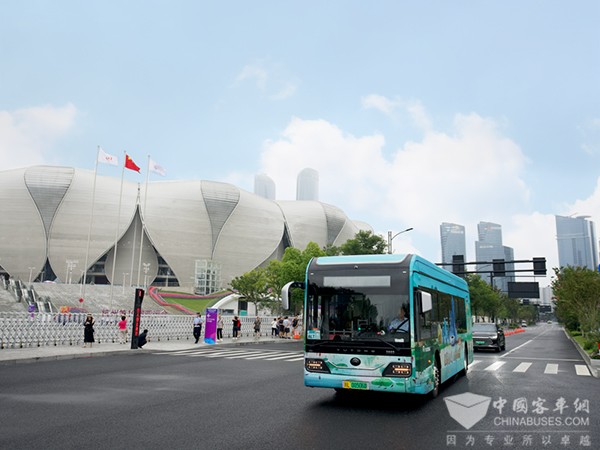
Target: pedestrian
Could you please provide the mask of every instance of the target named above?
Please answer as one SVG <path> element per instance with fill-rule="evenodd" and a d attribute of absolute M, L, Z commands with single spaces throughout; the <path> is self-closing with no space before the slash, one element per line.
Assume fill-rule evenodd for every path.
<path fill-rule="evenodd" d="M 127 325 L 126 316 L 122 314 L 121 319 L 118 323 L 119 335 L 119 340 L 120 344 L 124 344 L 126 343 Z"/>
<path fill-rule="evenodd" d="M 147 338 L 148 330 L 146 329 L 144 329 L 142 333 L 138 336 L 138 348 L 142 348 L 147 342 Z"/>
<path fill-rule="evenodd" d="M 292 321 L 292 337 L 296 338 L 295 337 L 297 333 L 297 330 L 299 322 L 298 316 L 295 316 Z"/>
<path fill-rule="evenodd" d="M 291 323 L 288 317 L 289 316 L 285 316 L 283 321 L 284 327 L 284 338 L 286 339 L 290 339 L 289 335 L 290 331 L 290 325 Z"/>
<path fill-rule="evenodd" d="M 84 343 L 83 347 L 87 347 L 87 343 L 91 348 L 95 341 L 94 336 L 94 331 L 95 333 L 94 326 L 95 322 L 93 318 L 92 314 L 88 314 L 84 323 Z"/>
<path fill-rule="evenodd" d="M 260 338 L 261 320 L 262 319 L 258 316 L 257 316 L 254 322 L 254 337 L 256 338 Z"/>
<path fill-rule="evenodd" d="M 274 318 L 271 324 L 271 331 L 272 331 L 271 335 L 273 338 L 273 336 L 277 337 L 278 335 L 278 329 L 277 318 Z"/>
<path fill-rule="evenodd" d="M 217 327 L 217 342 L 222 342 L 223 338 L 223 331 L 224 323 L 221 314 L 218 314 Z"/>
<path fill-rule="evenodd" d="M 238 317 L 239 316 L 235 316 L 232 320 L 233 328 L 233 335 L 232 339 L 234 340 L 238 340 L 239 338 L 239 333 L 241 329 L 241 322 Z"/>
<path fill-rule="evenodd" d="M 193 325 L 193 335 L 195 339 L 195 340 L 196 345 L 199 341 L 201 335 L 202 329 L 203 320 L 202 316 L 200 312 L 197 312 L 197 316 L 194 318 Z"/>
<path fill-rule="evenodd" d="M 279 338 L 284 338 L 284 328 L 283 317 L 279 316 L 281 317 L 278 317 L 278 324 L 279 334 Z"/>

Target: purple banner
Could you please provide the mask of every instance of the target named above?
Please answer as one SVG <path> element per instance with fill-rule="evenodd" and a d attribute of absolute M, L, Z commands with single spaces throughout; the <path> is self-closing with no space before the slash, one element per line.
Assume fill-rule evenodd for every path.
<path fill-rule="evenodd" d="M 210 344 L 216 344 L 216 334 L 218 315 L 218 309 L 207 308 L 206 311 L 205 334 L 205 338 L 204 339 L 205 343 Z"/>

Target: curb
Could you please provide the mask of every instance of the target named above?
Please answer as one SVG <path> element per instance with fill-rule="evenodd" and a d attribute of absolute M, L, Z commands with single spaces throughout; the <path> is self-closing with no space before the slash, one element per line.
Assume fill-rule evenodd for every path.
<path fill-rule="evenodd" d="M 599 378 L 600 376 L 598 369 L 596 369 L 596 365 L 591 359 L 587 353 L 570 335 L 563 327 L 563 331 L 568 339 L 569 339 L 578 351 L 584 360 L 589 369 L 591 373 L 595 378 Z M 600 368 L 600 361 L 599 359 L 598 364 Z"/>
<path fill-rule="evenodd" d="M 48 355 L 44 355 L 30 356 L 19 358 L 0 360 L 0 366 L 6 365 L 27 364 L 39 362 L 50 361 L 74 359 L 93 358 L 119 354 L 132 355 L 132 354 L 139 355 L 149 352 L 160 352 L 179 351 L 183 349 L 156 349 L 152 348 L 140 349 L 135 349 L 126 348 L 117 350 L 96 351 L 94 352 L 87 351 L 80 353 L 71 353 Z M 230 342 L 215 344 L 210 344 L 202 343 L 199 345 L 191 343 L 185 350 L 197 348 L 202 348 L 213 347 L 218 348 L 244 346 L 284 342 L 297 342 L 297 340 L 257 340 Z"/>

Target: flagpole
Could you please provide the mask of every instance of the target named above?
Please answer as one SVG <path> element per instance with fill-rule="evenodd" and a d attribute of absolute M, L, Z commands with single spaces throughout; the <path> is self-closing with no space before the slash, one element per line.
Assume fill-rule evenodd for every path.
<path fill-rule="evenodd" d="M 96 183 L 98 163 L 100 152 L 100 147 L 98 144 L 97 149 L 97 155 L 95 165 L 93 185 L 92 193 L 91 214 L 89 223 L 87 243 L 84 270 L 82 292 L 82 299 L 85 299 L 85 295 L 87 276 L 89 253 L 94 212 Z"/>
<path fill-rule="evenodd" d="M 133 227 L 134 235 L 132 241 L 132 254 L 131 258 L 130 277 L 130 288 L 133 283 L 134 266 L 135 256 L 135 246 L 137 235 L 137 223 L 135 223 L 135 213 L 134 216 L 134 229 Z M 137 193 L 135 209 L 137 213 L 139 211 L 140 197 L 140 184 L 138 181 L 137 188 Z M 138 275 L 138 281 L 139 279 L 139 273 Z M 137 286 L 139 287 L 139 282 Z"/>
<path fill-rule="evenodd" d="M 123 183 L 124 177 L 126 158 L 126 151 L 124 151 L 124 163 L 122 169 L 120 192 L 119 201 L 117 223 L 115 234 L 114 248 L 113 263 L 111 277 L 110 302 L 110 313 L 112 313 L 113 303 L 113 292 L 115 280 L 116 258 L 117 255 L 118 237 L 120 222 L 120 216 L 122 200 Z"/>
<path fill-rule="evenodd" d="M 150 155 L 148 155 L 147 172 L 145 186 L 144 203 L 142 213 L 140 217 L 142 226 L 141 230 L 140 243 L 140 249 L 138 271 L 138 277 L 137 282 L 138 288 L 140 285 L 140 281 L 142 261 L 142 257 L 144 236 L 144 225 L 146 209 L 147 193 L 149 177 L 150 167 Z M 148 288 L 144 285 L 144 289 Z"/>

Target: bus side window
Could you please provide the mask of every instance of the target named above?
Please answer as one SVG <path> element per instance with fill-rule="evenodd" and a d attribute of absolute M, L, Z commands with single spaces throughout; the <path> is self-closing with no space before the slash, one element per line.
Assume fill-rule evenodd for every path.
<path fill-rule="evenodd" d="M 424 313 L 421 310 L 421 292 L 416 290 L 417 298 L 416 305 L 418 313 L 415 318 L 417 322 L 416 326 L 417 330 L 417 340 L 424 340 L 433 338 L 432 321 L 432 309 Z"/>

